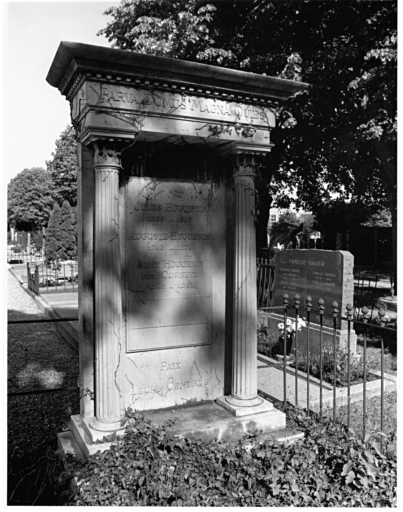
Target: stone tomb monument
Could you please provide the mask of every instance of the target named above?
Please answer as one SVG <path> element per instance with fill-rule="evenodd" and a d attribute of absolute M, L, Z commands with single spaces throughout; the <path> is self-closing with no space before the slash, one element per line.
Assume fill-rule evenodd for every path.
<path fill-rule="evenodd" d="M 294 306 L 294 298 L 297 293 L 300 297 L 300 307 L 305 308 L 308 294 L 312 299 L 312 305 L 310 333 L 310 352 L 318 355 L 320 346 L 319 331 L 320 317 L 318 313 L 318 302 L 320 298 L 324 300 L 325 314 L 332 314 L 332 302 L 337 301 L 339 314 L 346 317 L 346 304 L 354 304 L 354 278 L 353 274 L 354 258 L 350 252 L 340 250 L 336 251 L 311 249 L 292 249 L 278 252 L 275 256 L 275 282 L 274 305 L 279 306 L 283 304 L 283 294 L 287 293 L 290 306 Z M 333 318 L 323 315 L 323 331 L 322 340 L 323 346 L 333 344 Z M 346 349 L 348 345 L 348 338 L 347 321 L 337 321 L 336 339 L 337 345 Z M 307 329 L 303 328 L 298 333 L 298 350 L 305 353 L 307 348 Z M 269 320 L 272 332 L 278 332 L 277 323 L 283 321 L 283 315 L 276 314 Z M 355 354 L 357 337 L 355 332 L 351 327 L 350 338 L 350 350 Z M 289 311 L 290 318 L 295 318 L 295 309 L 292 307 Z M 299 310 L 299 316 L 306 318 L 306 311 Z M 295 339 L 291 350 L 295 349 Z"/>
<path fill-rule="evenodd" d="M 110 433 L 124 431 L 126 408 L 147 411 L 156 421 L 174 408 L 182 413 L 181 433 L 188 435 L 192 429 L 220 438 L 254 428 L 268 431 L 285 427 L 285 416 L 257 395 L 256 288 L 256 257 L 254 215 L 256 166 L 264 167 L 265 157 L 271 148 L 270 131 L 275 125 L 275 107 L 307 84 L 227 69 L 65 41 L 59 47 L 46 80 L 70 101 L 71 118 L 78 137 L 79 307 L 81 414 L 71 418 L 71 433 L 59 435 L 62 444 L 77 443 L 85 456 L 103 447 L 95 443 Z M 200 418 L 190 429 L 186 422 L 190 417 Z"/>

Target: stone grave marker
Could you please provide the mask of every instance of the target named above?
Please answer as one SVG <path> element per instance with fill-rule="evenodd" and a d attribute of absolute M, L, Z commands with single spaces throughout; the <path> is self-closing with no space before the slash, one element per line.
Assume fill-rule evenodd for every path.
<path fill-rule="evenodd" d="M 257 394 L 255 189 L 256 165 L 264 166 L 267 153 L 271 150 L 270 132 L 275 125 L 275 107 L 307 84 L 205 65 L 76 43 L 62 42 L 46 79 L 70 101 L 72 121 L 78 138 L 78 216 L 80 385 L 82 389 L 81 415 L 71 417 L 72 436 L 86 455 L 103 447 L 96 442 L 111 433 L 122 433 L 125 426 L 125 409 L 130 408 L 146 412 L 188 406 L 206 407 L 198 432 L 213 432 L 220 437 L 253 428 L 268 431 L 285 426 L 285 416 Z M 219 432 L 212 430 L 223 414 L 228 418 Z"/>
<path fill-rule="evenodd" d="M 297 293 L 300 297 L 300 307 L 306 307 L 306 297 L 311 295 L 312 301 L 310 347 L 313 353 L 319 353 L 319 327 L 320 317 L 318 313 L 318 300 L 323 298 L 325 307 L 324 314 L 332 314 L 332 304 L 335 300 L 338 304 L 339 315 L 346 316 L 346 304 L 354 304 L 354 278 L 353 274 L 354 258 L 352 254 L 346 251 L 336 251 L 313 249 L 296 249 L 277 252 L 274 259 L 275 265 L 275 281 L 274 306 L 281 306 L 283 302 L 283 295 L 287 292 L 290 305 L 294 306 L 294 298 Z M 332 330 L 334 323 L 333 318 L 323 315 L 323 344 L 327 345 L 333 342 Z M 347 322 L 337 320 L 337 344 L 345 348 L 347 347 Z M 307 331 L 304 327 L 298 334 L 298 347 L 302 352 L 306 351 Z M 351 351 L 355 354 L 356 346 L 356 333 L 351 329 L 350 339 Z M 295 311 L 293 307 L 289 311 L 289 317 L 295 318 Z M 280 321 L 281 315 L 277 315 L 276 320 L 272 322 L 274 330 L 276 321 Z M 306 312 L 300 310 L 300 316 L 306 317 Z"/>

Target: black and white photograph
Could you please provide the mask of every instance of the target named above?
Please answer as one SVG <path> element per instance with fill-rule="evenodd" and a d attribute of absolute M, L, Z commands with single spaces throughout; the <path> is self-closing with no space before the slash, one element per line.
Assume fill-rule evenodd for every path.
<path fill-rule="evenodd" d="M 397 0 L 7 0 L 3 2 L 3 162 L 7 268 L 4 285 L 7 392 L 5 486 L 4 506 L 294 507 L 397 507 L 397 366 L 398 252 L 397 107 L 398 101 Z"/>

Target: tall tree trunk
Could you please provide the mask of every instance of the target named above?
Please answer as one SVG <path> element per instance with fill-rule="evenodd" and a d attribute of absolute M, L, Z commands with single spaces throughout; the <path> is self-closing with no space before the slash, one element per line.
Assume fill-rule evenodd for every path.
<path fill-rule="evenodd" d="M 394 295 L 397 295 L 397 195 L 398 194 L 394 193 L 389 194 L 389 199 L 391 211 L 392 225 L 392 241 L 393 263 L 393 289 Z"/>

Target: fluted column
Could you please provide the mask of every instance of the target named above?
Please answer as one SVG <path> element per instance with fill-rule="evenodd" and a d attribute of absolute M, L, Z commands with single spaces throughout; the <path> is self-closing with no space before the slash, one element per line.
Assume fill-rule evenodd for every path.
<path fill-rule="evenodd" d="M 271 412 L 273 408 L 272 404 L 258 396 L 257 387 L 257 304 L 256 271 L 255 183 L 257 163 L 257 158 L 266 154 L 271 148 L 263 149 L 240 143 L 233 143 L 221 151 L 222 156 L 230 156 L 233 162 L 234 198 L 234 257 L 233 295 L 232 364 L 231 395 L 217 398 L 217 403 L 236 416 L 246 416 Z"/>
<path fill-rule="evenodd" d="M 120 255 L 119 228 L 119 173 L 121 169 L 120 153 L 112 143 L 94 143 L 95 201 L 94 243 L 95 307 L 95 417 L 89 424 L 93 429 L 104 431 L 112 431 L 121 427 L 124 421 L 122 373 L 123 342 Z"/>
<path fill-rule="evenodd" d="M 259 405 L 264 401 L 257 394 L 257 344 L 256 340 L 257 326 L 256 268 L 255 200 L 255 160 L 253 155 L 245 153 L 235 155 L 234 180 L 235 210 L 234 227 L 234 288 L 233 311 L 233 359 L 231 396 L 227 398 L 227 402 L 233 405 L 247 407 Z"/>

